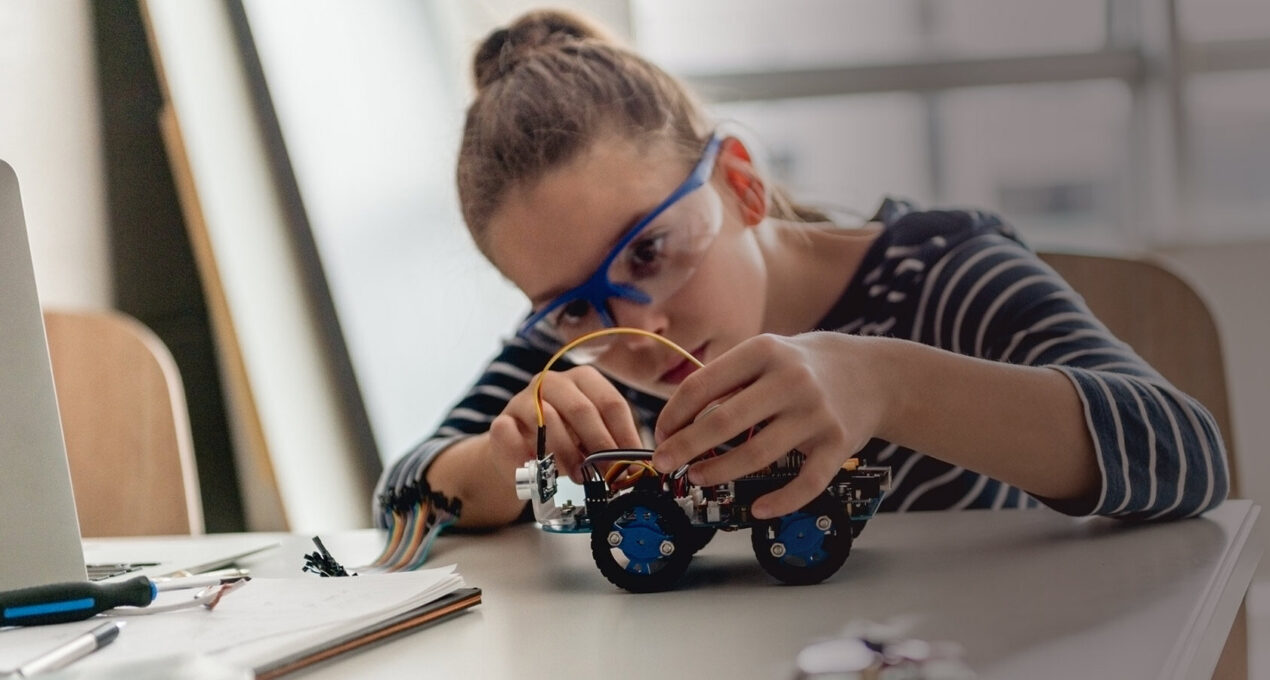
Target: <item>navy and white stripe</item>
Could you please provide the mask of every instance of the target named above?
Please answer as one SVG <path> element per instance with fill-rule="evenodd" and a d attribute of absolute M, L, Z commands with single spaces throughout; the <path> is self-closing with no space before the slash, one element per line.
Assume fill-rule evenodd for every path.
<path fill-rule="evenodd" d="M 883 511 L 1034 507 L 1042 502 L 1069 514 L 1095 514 L 1137 519 L 1160 519 L 1196 515 L 1220 503 L 1228 493 L 1225 451 L 1213 417 L 1197 401 L 1176 389 L 1112 334 L 1088 310 L 1080 296 L 1018 240 L 1011 227 L 993 215 L 978 211 L 916 211 L 910 203 L 886 200 L 874 218 L 887 225 L 861 263 L 854 280 L 816 329 L 908 339 L 970 356 L 1018 364 L 1051 367 L 1067 376 L 1079 393 L 1103 481 L 1097 497 L 1072 501 L 1039 500 L 1012 486 L 876 438 L 858 454 L 863 461 L 892 467 L 894 488 L 881 505 Z M 533 347 L 517 340 L 510 341 L 436 433 L 386 471 L 379 488 L 399 489 L 419 479 L 431 458 L 462 435 L 483 432 L 511 395 L 524 388 L 549 357 L 551 348 Z M 638 416 L 651 426 L 663 402 L 626 389 Z"/>

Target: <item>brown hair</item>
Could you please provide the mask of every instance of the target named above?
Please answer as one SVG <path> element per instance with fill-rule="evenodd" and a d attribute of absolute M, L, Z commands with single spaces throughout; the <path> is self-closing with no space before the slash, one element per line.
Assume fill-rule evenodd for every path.
<path fill-rule="evenodd" d="M 493 31 L 476 51 L 473 64 L 477 95 L 468 109 L 457 165 L 457 184 L 463 216 L 478 246 L 488 255 L 485 233 L 488 222 L 510 189 L 537 180 L 547 172 L 571 162 L 603 133 L 619 133 L 641 141 L 668 140 L 682 150 L 686 164 L 700 152 L 712 129 L 708 115 L 682 84 L 654 65 L 614 41 L 605 31 L 572 14 L 542 9 L 525 14 L 508 27 Z M 771 213 L 782 217 L 820 219 L 824 216 L 792 207 L 781 192 L 774 192 Z"/>

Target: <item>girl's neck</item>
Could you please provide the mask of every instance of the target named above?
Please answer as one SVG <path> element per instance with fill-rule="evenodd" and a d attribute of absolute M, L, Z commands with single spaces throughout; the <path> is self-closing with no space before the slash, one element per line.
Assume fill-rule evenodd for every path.
<path fill-rule="evenodd" d="M 798 223 L 771 219 L 758 228 L 758 240 L 769 272 L 766 311 L 763 327 L 766 332 L 788 335 L 811 331 L 839 299 L 853 278 L 866 253 L 882 229 L 881 223 L 870 223 L 857 227 L 840 227 L 830 223 Z"/>

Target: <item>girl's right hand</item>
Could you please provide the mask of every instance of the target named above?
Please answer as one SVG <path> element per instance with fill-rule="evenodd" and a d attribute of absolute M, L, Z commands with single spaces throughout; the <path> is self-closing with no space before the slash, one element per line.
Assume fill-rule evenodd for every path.
<path fill-rule="evenodd" d="M 546 453 L 554 453 L 558 469 L 577 483 L 582 483 L 581 466 L 584 456 L 606 449 L 643 447 L 630 406 L 613 384 L 592 366 L 581 366 L 564 371 L 550 371 L 544 376 L 541 393 L 546 429 Z M 526 388 L 512 398 L 491 424 L 489 432 L 490 456 L 501 470 L 513 470 L 536 457 L 538 421 L 535 405 L 536 377 Z"/>

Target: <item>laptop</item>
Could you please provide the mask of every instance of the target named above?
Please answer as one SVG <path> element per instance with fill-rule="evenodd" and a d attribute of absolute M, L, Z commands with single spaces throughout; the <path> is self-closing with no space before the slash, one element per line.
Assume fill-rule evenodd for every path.
<path fill-rule="evenodd" d="M 256 536 L 227 534 L 200 537 L 81 540 L 44 326 L 15 171 L 0 159 L 0 590 L 68 581 L 83 581 L 91 574 L 99 580 L 127 578 L 137 575 L 159 576 L 183 571 L 195 573 L 230 564 L 235 560 L 277 545 L 276 540 Z"/>

